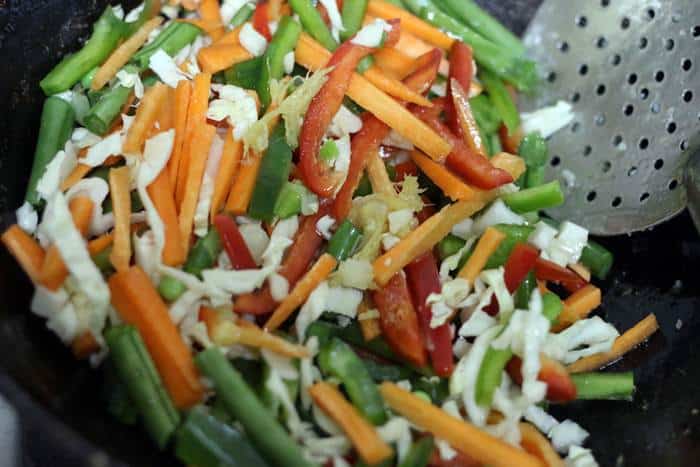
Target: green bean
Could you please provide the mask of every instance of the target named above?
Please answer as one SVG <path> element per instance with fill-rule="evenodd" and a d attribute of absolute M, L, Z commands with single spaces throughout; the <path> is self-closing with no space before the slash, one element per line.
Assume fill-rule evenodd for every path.
<path fill-rule="evenodd" d="M 211 380 L 219 396 L 232 416 L 244 427 L 245 431 L 258 451 L 270 464 L 282 467 L 304 467 L 317 465 L 306 460 L 297 444 L 267 410 L 256 396 L 254 392 L 246 383 L 238 371 L 231 365 L 218 348 L 214 347 L 199 353 L 195 359 L 197 365 L 204 375 Z"/>
<path fill-rule="evenodd" d="M 233 17 L 231 20 L 230 25 L 233 28 L 237 27 L 243 24 L 249 20 L 252 16 L 254 14 L 255 8 L 251 3 L 245 3 Z"/>
<path fill-rule="evenodd" d="M 304 28 L 311 36 L 328 50 L 333 51 L 338 47 L 338 43 L 333 37 L 329 29 L 319 13 L 310 0 L 290 0 L 289 3 L 292 9 L 298 16 Z"/>
<path fill-rule="evenodd" d="M 263 62 L 257 85 L 257 90 L 263 109 L 267 108 L 271 102 L 270 85 L 271 80 L 279 80 L 284 74 L 284 60 L 286 55 L 294 50 L 301 33 L 301 27 L 295 20 L 287 15 L 280 20 L 279 25 L 263 57 Z"/>
<path fill-rule="evenodd" d="M 533 271 L 530 271 L 525 278 L 516 291 L 514 296 L 514 300 L 516 308 L 523 309 L 527 309 L 532 292 L 537 288 L 536 278 Z"/>
<path fill-rule="evenodd" d="M 361 29 L 368 5 L 368 0 L 354 0 L 354 1 L 343 2 L 342 14 L 341 12 L 344 30 L 340 32 L 340 37 L 341 41 L 346 41 L 356 34 Z"/>
<path fill-rule="evenodd" d="M 583 250 L 580 260 L 591 272 L 596 278 L 603 280 L 607 277 L 612 267 L 614 261 L 614 257 L 612 253 L 600 244 L 592 240 L 589 240 L 587 245 Z"/>
<path fill-rule="evenodd" d="M 555 180 L 546 184 L 524 189 L 517 192 L 506 194 L 501 198 L 507 206 L 517 213 L 535 212 L 544 209 L 561 205 L 564 201 L 564 195 L 561 189 L 559 181 Z"/>
<path fill-rule="evenodd" d="M 481 70 L 480 77 L 482 82 L 494 107 L 499 114 L 510 134 L 512 134 L 517 131 L 520 125 L 520 116 L 517 108 L 510 94 L 501 79 L 487 70 Z"/>
<path fill-rule="evenodd" d="M 199 28 L 189 23 L 177 22 L 172 22 L 161 31 L 154 41 L 144 47 L 132 57 L 132 62 L 137 64 L 140 68 L 144 69 L 148 67 L 151 56 L 161 49 L 171 57 L 175 55 L 186 46 L 193 42 L 201 32 Z"/>
<path fill-rule="evenodd" d="M 84 118 L 84 122 L 87 129 L 98 135 L 104 135 L 111 127 L 114 121 L 120 114 L 123 107 L 131 93 L 131 88 L 118 85 L 102 94 L 97 102 L 88 112 Z"/>
<path fill-rule="evenodd" d="M 72 133 L 75 117 L 75 113 L 70 103 L 58 97 L 50 97 L 45 100 L 42 112 L 39 133 L 32 168 L 25 198 L 27 202 L 35 206 L 39 205 L 41 200 L 37 190 L 37 186 L 47 167 L 54 158 L 57 152 L 61 150 Z"/>
<path fill-rule="evenodd" d="M 539 133 L 530 133 L 524 137 L 519 147 L 518 152 L 525 162 L 527 169 L 520 182 L 520 186 L 524 188 L 529 188 L 541 185 L 544 182 L 548 152 L 548 148 L 546 142 Z"/>
<path fill-rule="evenodd" d="M 494 109 L 489 98 L 486 94 L 481 94 L 474 97 L 469 100 L 470 106 L 475 119 L 478 125 L 486 135 L 492 134 L 497 132 L 500 126 L 502 121 L 499 114 Z"/>

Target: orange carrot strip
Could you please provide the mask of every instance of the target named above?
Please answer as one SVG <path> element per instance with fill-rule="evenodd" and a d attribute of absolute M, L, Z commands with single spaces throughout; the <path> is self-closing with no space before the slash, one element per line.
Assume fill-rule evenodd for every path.
<path fill-rule="evenodd" d="M 171 183 L 174 185 L 178 179 L 178 173 L 183 155 L 183 143 L 185 140 L 188 111 L 192 87 L 189 81 L 183 80 L 179 82 L 175 92 L 175 98 L 173 116 L 175 132 L 175 137 L 172 154 L 168 166 Z"/>
<path fill-rule="evenodd" d="M 251 154 L 248 158 L 240 163 L 238 173 L 233 181 L 229 195 L 225 207 L 225 212 L 235 215 L 242 215 L 246 213 L 250 202 L 261 164 L 262 158 L 256 154 Z"/>
<path fill-rule="evenodd" d="M 156 124 L 152 129 L 150 137 L 160 132 L 167 131 L 174 128 L 175 95 L 175 89 L 168 87 L 167 90 L 167 96 L 161 107 L 156 120 Z"/>
<path fill-rule="evenodd" d="M 176 191 L 176 204 L 180 206 L 185 195 L 185 187 L 188 179 L 190 158 L 190 145 L 195 144 L 194 133 L 200 125 L 206 122 L 206 115 L 208 106 L 211 82 L 211 74 L 205 73 L 200 73 L 195 77 L 188 110 L 186 127 L 182 150 L 180 165 L 177 178 L 175 183 Z"/>
<path fill-rule="evenodd" d="M 498 467 L 540 467 L 544 465 L 539 459 L 477 428 L 469 423 L 456 418 L 432 404 L 392 383 L 385 382 L 380 385 L 380 391 L 385 401 L 392 410 L 405 417 L 414 424 L 446 441 L 454 448 L 462 452 L 482 464 Z"/>
<path fill-rule="evenodd" d="M 362 76 L 379 89 L 392 96 L 399 99 L 426 107 L 432 107 L 432 103 L 426 98 L 419 93 L 412 90 L 400 80 L 391 77 L 384 73 L 381 69 L 376 66 L 372 66 L 364 72 Z"/>
<path fill-rule="evenodd" d="M 85 331 L 74 339 L 71 345 L 72 352 L 77 359 L 81 360 L 86 358 L 100 350 L 100 346 L 93 335 L 90 331 Z"/>
<path fill-rule="evenodd" d="M 449 233 L 453 226 L 482 209 L 485 205 L 485 201 L 479 200 L 466 200 L 447 206 L 429 218 L 417 228 L 411 232 L 389 251 L 375 260 L 373 266 L 375 280 L 379 286 L 384 286 L 395 274 L 420 255 L 430 250 L 443 238 Z"/>
<path fill-rule="evenodd" d="M 219 0 L 202 0 L 199 9 L 199 13 L 203 20 L 218 23 L 218 27 L 211 30 L 209 33 L 213 40 L 216 40 L 222 37 L 225 33 L 225 28 L 222 23 L 221 13 L 220 11 Z"/>
<path fill-rule="evenodd" d="M 458 277 L 468 280 L 471 285 L 474 281 L 485 266 L 489 258 L 505 238 L 505 234 L 492 227 L 488 227 L 478 242 L 472 254 L 464 266 L 459 273 Z"/>
<path fill-rule="evenodd" d="M 165 241 L 162 254 L 162 259 L 163 263 L 169 266 L 176 266 L 185 262 L 186 257 L 180 233 L 179 223 L 172 185 L 168 171 L 163 170 L 158 176 L 147 188 L 148 193 L 164 225 Z"/>
<path fill-rule="evenodd" d="M 275 331 L 298 307 L 302 305 L 313 291 L 335 268 L 337 264 L 337 260 L 330 254 L 324 253 L 295 286 L 291 292 L 278 306 L 265 325 L 266 331 Z"/>
<path fill-rule="evenodd" d="M 222 37 L 215 41 L 212 45 L 222 45 L 227 44 L 234 45 L 241 44 L 239 39 L 240 35 L 241 28 L 242 30 L 242 25 L 241 25 L 225 33 Z"/>
<path fill-rule="evenodd" d="M 567 366 L 567 370 L 571 373 L 577 373 L 597 370 L 610 363 L 620 358 L 625 354 L 643 342 L 658 330 L 659 326 L 656 318 L 654 314 L 650 314 L 616 339 L 610 351 L 592 355 L 581 359 Z"/>
<path fill-rule="evenodd" d="M 197 27 L 203 31 L 208 35 L 214 40 L 220 39 L 225 33 L 225 30 L 222 25 L 220 21 L 207 20 L 200 18 L 193 18 L 189 19 L 179 19 L 175 21 L 192 24 Z"/>
<path fill-rule="evenodd" d="M 50 290 L 55 291 L 62 285 L 69 273 L 58 249 L 54 244 L 47 249 L 41 270 L 40 283 Z M 93 203 L 90 198 L 83 196 L 79 196 L 72 199 L 69 204 L 70 210 L 75 226 L 84 237 L 87 233 L 92 215 L 93 207 Z"/>
<path fill-rule="evenodd" d="M 397 79 L 401 79 L 410 74 L 415 69 L 415 60 L 392 47 L 385 47 L 374 53 L 375 61 L 378 67 L 388 74 Z"/>
<path fill-rule="evenodd" d="M 590 284 L 575 292 L 565 300 L 563 310 L 558 317 L 556 323 L 553 327 L 553 332 L 558 332 L 570 326 L 579 320 L 585 318 L 595 309 L 601 305 L 601 289 Z"/>
<path fill-rule="evenodd" d="M 198 62 L 204 72 L 213 74 L 226 69 L 238 63 L 251 59 L 253 57 L 242 45 L 235 45 L 223 44 L 221 45 L 213 45 L 202 49 L 197 56 Z"/>
<path fill-rule="evenodd" d="M 549 441 L 535 427 L 528 423 L 520 422 L 519 426 L 521 437 L 521 445 L 524 450 L 542 460 L 547 467 L 565 467 L 565 463 L 554 449 Z"/>
<path fill-rule="evenodd" d="M 278 336 L 264 331 L 254 324 L 244 320 L 235 321 L 224 319 L 219 311 L 203 306 L 200 310 L 200 319 L 206 323 L 209 335 L 213 342 L 220 346 L 228 346 L 237 344 L 269 350 L 283 356 L 293 358 L 304 358 L 309 356 L 308 349 L 301 345 L 296 345 Z"/>
<path fill-rule="evenodd" d="M 381 329 L 380 322 L 379 318 L 362 319 L 358 319 L 363 336 L 365 341 L 370 341 L 382 334 L 381 333 Z M 363 300 L 359 308 L 358 316 L 366 312 L 370 309 L 370 305 L 368 304 L 367 300 Z"/>
<path fill-rule="evenodd" d="M 181 4 L 186 10 L 192 11 L 196 10 L 199 3 L 199 0 L 170 0 L 170 4 L 173 5 Z"/>
<path fill-rule="evenodd" d="M 380 0 L 371 0 L 368 5 L 368 13 L 372 15 L 385 19 L 392 19 L 399 18 L 401 21 L 401 28 L 413 34 L 421 39 L 445 50 L 449 50 L 455 40 L 446 34 L 405 10 L 390 3 Z"/>
<path fill-rule="evenodd" d="M 45 253 L 42 247 L 28 234 L 15 223 L 3 233 L 1 239 L 3 243 L 30 279 L 35 283 L 39 282 L 41 274 L 41 270 L 45 257 Z"/>
<path fill-rule="evenodd" d="M 85 177 L 94 167 L 79 163 L 62 183 L 60 187 L 61 191 L 66 191 L 69 189 Z"/>
<path fill-rule="evenodd" d="M 179 223 L 180 229 L 180 240 L 186 255 L 187 251 L 189 250 L 190 238 L 193 226 L 194 216 L 209 152 L 214 137 L 216 133 L 216 127 L 206 124 L 200 124 L 193 134 L 193 138 L 189 156 L 190 161 L 187 176 L 183 199 L 180 205 Z"/>
<path fill-rule="evenodd" d="M 214 186 L 214 191 L 212 197 L 210 214 L 212 219 L 221 210 L 225 202 L 225 199 L 231 188 L 233 182 L 233 178 L 238 168 L 243 152 L 243 143 L 239 140 L 234 140 L 231 131 L 227 131 L 222 155 Z"/>
<path fill-rule="evenodd" d="M 454 201 L 466 199 L 476 199 L 483 191 L 474 188 L 465 183 L 461 178 L 451 172 L 444 166 L 432 160 L 420 152 L 415 150 L 411 153 L 411 157 L 425 175 L 432 181 L 447 195 Z"/>
<path fill-rule="evenodd" d="M 88 250 L 90 255 L 94 255 L 103 251 L 111 245 L 112 245 L 114 237 L 114 232 L 113 231 L 104 234 L 88 242 Z"/>
<path fill-rule="evenodd" d="M 353 405 L 349 403 L 337 388 L 325 382 L 318 382 L 309 389 L 309 393 L 317 405 L 332 419 L 340 426 L 352 443 L 362 460 L 369 465 L 376 465 L 387 459 L 393 455 L 393 450 L 379 435 L 376 430 L 359 412 Z"/>
<path fill-rule="evenodd" d="M 367 173 L 369 179 L 374 193 L 379 193 L 387 195 L 395 195 L 396 191 L 390 178 L 385 165 L 381 157 L 377 151 L 376 151 L 368 157 L 366 169 Z"/>
<path fill-rule="evenodd" d="M 109 258 L 116 271 L 122 271 L 128 269 L 131 257 L 130 224 L 131 204 L 130 195 L 130 172 L 127 166 L 109 170 L 109 183 L 115 223 L 114 233 L 113 248 Z"/>
<path fill-rule="evenodd" d="M 520 157 L 506 152 L 502 152 L 495 155 L 491 158 L 491 162 L 494 167 L 502 169 L 506 171 L 516 180 L 525 172 L 526 168 L 524 160 Z"/>
<path fill-rule="evenodd" d="M 113 274 L 108 281 L 111 293 L 112 304 L 126 323 L 133 325 L 138 329 L 176 407 L 181 409 L 188 408 L 198 403 L 203 398 L 203 388 L 189 348 L 186 346 L 170 316 L 166 305 L 144 271 L 139 266 L 134 266 L 129 269 Z"/>
<path fill-rule="evenodd" d="M 96 91 L 102 89 L 118 72 L 147 40 L 151 32 L 157 28 L 163 21 L 162 17 L 156 16 L 145 23 L 128 39 L 120 45 L 100 67 L 96 73 L 92 81 L 91 88 Z"/>
<path fill-rule="evenodd" d="M 140 103 L 136 113 L 135 118 L 128 132 L 123 145 L 123 152 L 128 153 L 139 153 L 150 131 L 157 119 L 161 107 L 167 98 L 168 94 L 168 86 L 162 83 L 158 83 L 147 90 Z"/>

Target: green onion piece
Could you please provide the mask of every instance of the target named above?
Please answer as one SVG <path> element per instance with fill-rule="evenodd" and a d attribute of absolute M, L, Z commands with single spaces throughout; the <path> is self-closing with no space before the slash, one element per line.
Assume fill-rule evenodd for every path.
<path fill-rule="evenodd" d="M 500 115 L 493 107 L 489 97 L 485 94 L 481 94 L 474 97 L 469 100 L 470 106 L 475 119 L 480 129 L 487 135 L 497 133 L 502 121 Z"/>
<path fill-rule="evenodd" d="M 524 137 L 519 147 L 519 154 L 525 162 L 527 169 L 526 173 L 522 177 L 520 186 L 524 188 L 529 188 L 541 185 L 544 181 L 545 177 L 546 165 L 548 154 L 548 148 L 546 142 L 539 133 L 530 133 Z"/>
<path fill-rule="evenodd" d="M 495 252 L 490 256 L 484 269 L 493 269 L 504 265 L 516 244 L 522 242 L 527 242 L 528 237 L 533 232 L 534 227 L 519 225 L 510 225 L 500 224 L 494 227 L 506 235 L 505 239 L 501 242 Z"/>
<path fill-rule="evenodd" d="M 40 127 L 29 181 L 25 197 L 26 201 L 35 206 L 39 205 L 41 200 L 37 191 L 37 186 L 47 167 L 59 150 L 63 149 L 66 142 L 71 136 L 74 124 L 75 113 L 70 103 L 58 97 L 50 97 L 45 100 L 42 111 Z"/>
<path fill-rule="evenodd" d="M 83 88 L 87 90 L 91 88 L 92 82 L 94 78 L 95 74 L 96 74 L 100 67 L 96 66 L 93 68 L 81 78 L 80 83 Z"/>
<path fill-rule="evenodd" d="M 577 389 L 577 399 L 582 400 L 593 400 L 622 399 L 631 400 L 635 390 L 634 375 L 632 371 L 621 373 L 602 373 L 598 372 L 571 374 L 571 378 Z"/>
<path fill-rule="evenodd" d="M 362 232 L 346 219 L 340 226 L 329 241 L 327 252 L 336 258 L 340 262 L 345 260 L 352 255 L 362 240 Z"/>
<path fill-rule="evenodd" d="M 358 197 L 365 196 L 369 195 L 373 193 L 372 187 L 369 178 L 365 172 L 362 177 L 355 192 L 354 191 L 353 197 Z"/>
<path fill-rule="evenodd" d="M 255 392 L 244 380 L 241 375 L 229 362 L 219 349 L 214 347 L 199 353 L 195 358 L 196 363 L 201 372 L 212 382 L 219 396 L 233 418 L 241 424 L 258 452 L 272 465 L 283 467 L 308 467 L 316 465 L 305 459 L 300 448 L 281 425 L 267 410 L 256 396 Z"/>
<path fill-rule="evenodd" d="M 179 423 L 180 418 L 161 381 L 154 364 L 136 328 L 129 326 L 116 326 L 107 331 L 105 337 L 110 350 L 110 354 L 120 380 L 126 385 L 131 398 L 141 414 L 146 430 L 158 446 L 163 449 Z"/>
<path fill-rule="evenodd" d="M 489 138 L 489 150 L 490 150 L 489 154 L 491 157 L 501 152 L 502 152 L 502 146 L 500 137 L 498 133 L 492 133 Z"/>
<path fill-rule="evenodd" d="M 559 181 L 555 180 L 546 184 L 522 190 L 502 196 L 504 203 L 516 213 L 532 212 L 561 205 L 564 201 L 564 195 L 561 189 Z"/>

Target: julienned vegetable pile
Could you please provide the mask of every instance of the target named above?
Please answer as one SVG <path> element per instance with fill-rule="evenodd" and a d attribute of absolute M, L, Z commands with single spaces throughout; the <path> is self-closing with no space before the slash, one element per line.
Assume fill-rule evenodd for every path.
<path fill-rule="evenodd" d="M 517 91 L 531 92 L 537 83 L 536 65 L 526 58 L 520 42 L 470 0 L 348 0 L 188 1 L 147 1 L 126 15 L 119 6 L 106 8 L 82 49 L 66 58 L 40 82 L 47 96 L 25 203 L 1 239 L 36 286 L 31 308 L 63 342 L 104 372 L 106 410 L 124 423 L 141 425 L 160 449 L 170 448 L 183 463 L 200 467 L 257 465 L 284 466 L 594 466 L 595 458 L 582 444 L 589 434 L 572 420 L 557 420 L 546 413 L 547 402 L 562 404 L 579 399 L 630 398 L 635 388 L 632 373 L 596 372 L 652 335 L 658 327 L 653 314 L 622 334 L 592 312 L 601 304 L 601 292 L 590 279 L 604 279 L 612 266 L 613 254 L 588 238 L 588 231 L 571 222 L 557 223 L 539 213 L 564 201 L 559 182 L 545 182 L 546 138 L 571 120 L 568 104 L 520 116 L 515 103 Z"/>

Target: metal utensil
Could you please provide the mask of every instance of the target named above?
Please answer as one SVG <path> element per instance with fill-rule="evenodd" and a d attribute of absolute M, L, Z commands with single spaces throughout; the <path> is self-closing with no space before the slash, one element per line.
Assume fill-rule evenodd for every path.
<path fill-rule="evenodd" d="M 545 79 L 538 94 L 524 97 L 521 103 L 524 110 L 532 110 L 564 100 L 573 104 L 575 117 L 571 124 L 551 137 L 549 175 L 562 181 L 568 192 L 566 203 L 548 212 L 555 218 L 573 220 L 599 235 L 612 235 L 643 230 L 672 217 L 686 208 L 687 198 L 683 174 L 689 157 L 700 145 L 700 112 L 697 104 L 700 94 L 700 2 L 693 0 L 584 0 L 565 6 L 558 0 L 548 0 L 543 3 L 523 37 L 529 53 L 543 68 Z"/>

